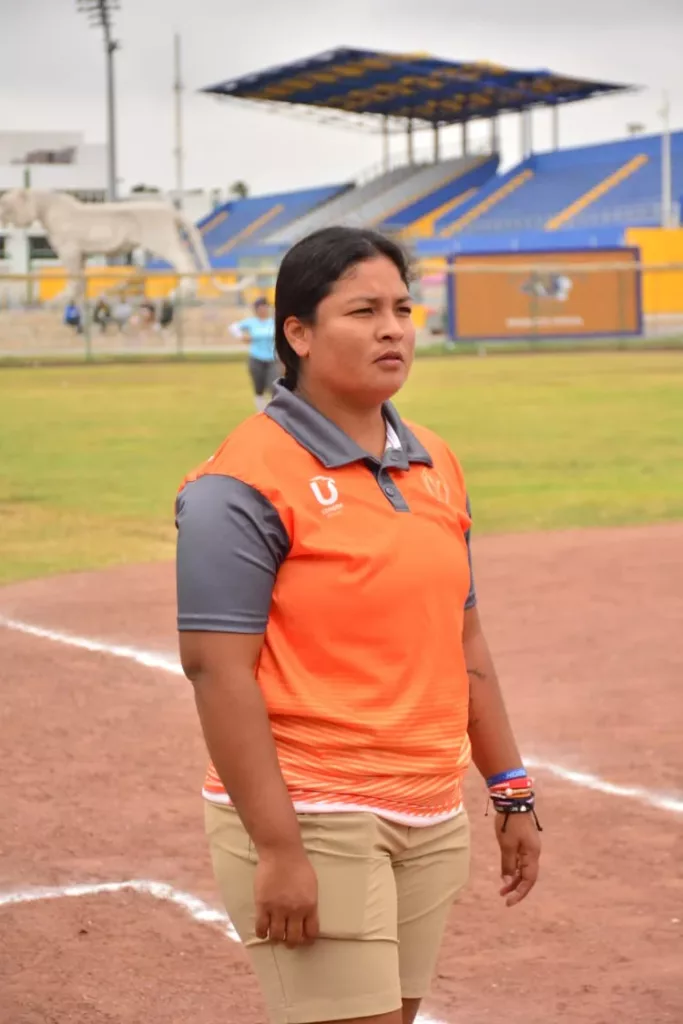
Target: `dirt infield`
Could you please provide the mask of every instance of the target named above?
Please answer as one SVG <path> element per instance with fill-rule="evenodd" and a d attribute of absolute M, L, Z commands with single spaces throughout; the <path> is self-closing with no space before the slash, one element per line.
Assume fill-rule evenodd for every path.
<path fill-rule="evenodd" d="M 683 524 L 650 528 L 484 538 L 475 543 L 475 563 L 481 608 L 524 752 L 534 760 L 545 839 L 543 877 L 530 901 L 515 910 L 505 910 L 496 894 L 499 869 L 481 782 L 472 774 L 467 786 L 474 841 L 474 871 L 466 898 L 454 909 L 426 1013 L 444 1024 L 553 1024 L 679 1024 L 683 1018 L 683 882 L 680 851 L 683 820 L 683 751 L 681 732 Z M 172 903 L 162 895 L 181 891 L 218 907 L 203 834 L 200 790 L 205 757 L 188 682 L 164 665 L 175 660 L 173 571 L 164 564 L 30 582 L 0 590 L 0 731 L 6 760 L 0 783 L 0 1024 L 255 1024 L 265 1020 L 262 1002 L 241 949 L 198 903 Z M 58 897 L 59 886 L 133 880 L 168 883 L 160 896 L 127 890 Z M 28 900 L 35 887 L 57 887 L 51 897 Z M 100 641 L 100 650 L 75 645 L 69 636 Z"/>

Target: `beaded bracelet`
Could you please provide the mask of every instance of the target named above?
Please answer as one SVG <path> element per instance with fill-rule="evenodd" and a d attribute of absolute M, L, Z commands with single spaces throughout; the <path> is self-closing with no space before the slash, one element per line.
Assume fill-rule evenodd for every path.
<path fill-rule="evenodd" d="M 529 778 L 524 770 L 515 769 L 510 772 L 501 773 L 497 776 L 492 777 L 488 780 L 489 798 L 496 812 L 505 816 L 501 831 L 505 832 L 510 814 L 531 813 L 538 831 L 543 831 L 535 810 L 535 794 L 533 788 L 533 781 Z"/>

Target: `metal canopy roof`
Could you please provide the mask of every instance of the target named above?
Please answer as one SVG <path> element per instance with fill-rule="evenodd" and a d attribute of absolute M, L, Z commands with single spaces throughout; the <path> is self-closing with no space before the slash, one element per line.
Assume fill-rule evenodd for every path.
<path fill-rule="evenodd" d="M 347 48 L 338 48 L 290 64 L 278 66 L 206 87 L 200 91 L 224 97 L 307 109 L 315 108 L 339 115 L 373 115 L 381 121 L 413 118 L 417 126 L 453 124 L 479 118 L 489 118 L 499 113 L 524 110 L 539 105 L 553 106 L 629 89 L 623 85 L 572 78 L 545 70 L 518 70 L 483 62 L 470 63 L 445 61 L 425 54 L 394 54 Z"/>

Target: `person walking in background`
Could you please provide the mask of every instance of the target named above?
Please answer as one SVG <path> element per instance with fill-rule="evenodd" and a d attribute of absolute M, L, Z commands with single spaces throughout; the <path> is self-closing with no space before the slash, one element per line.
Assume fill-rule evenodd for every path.
<path fill-rule="evenodd" d="M 280 373 L 275 351 L 275 325 L 268 301 L 264 298 L 258 298 L 253 305 L 254 315 L 232 324 L 230 329 L 234 336 L 240 339 L 248 345 L 249 358 L 248 367 L 253 387 L 255 404 L 257 411 L 263 411 L 273 393 L 274 385 Z"/>
<path fill-rule="evenodd" d="M 533 788 L 521 760 L 480 620 L 470 553 L 471 511 L 461 466 L 447 444 L 429 429 L 404 422 L 390 400 L 407 380 L 415 347 L 406 259 L 397 245 L 369 229 L 327 228 L 303 239 L 286 254 L 278 273 L 275 304 L 276 345 L 286 373 L 264 415 L 250 417 L 182 484 L 176 501 L 178 630 L 182 667 L 190 680 L 211 761 L 204 787 L 206 826 L 214 871 L 228 913 L 249 954 L 275 1024 L 347 1021 L 369 1024 L 412 1024 L 430 984 L 449 910 L 469 877 L 469 830 L 461 786 L 471 758 L 486 781 L 500 850 L 501 894 L 512 907 L 527 896 L 537 880 L 540 849 Z"/>

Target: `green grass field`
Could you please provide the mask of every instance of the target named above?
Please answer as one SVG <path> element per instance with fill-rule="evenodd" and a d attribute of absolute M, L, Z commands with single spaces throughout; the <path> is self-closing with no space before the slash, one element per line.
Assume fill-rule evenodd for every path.
<path fill-rule="evenodd" d="M 185 472 L 208 455 L 234 425 L 252 411 L 244 364 L 231 362 L 20 368 L 0 369 L 0 582 L 119 563 L 172 558 L 174 542 L 173 506 L 176 489 Z M 511 531 L 652 522 L 683 518 L 683 352 L 629 353 L 619 353 L 419 359 L 409 384 L 397 401 L 402 413 L 435 429 L 449 441 L 465 466 L 477 531 Z"/>

